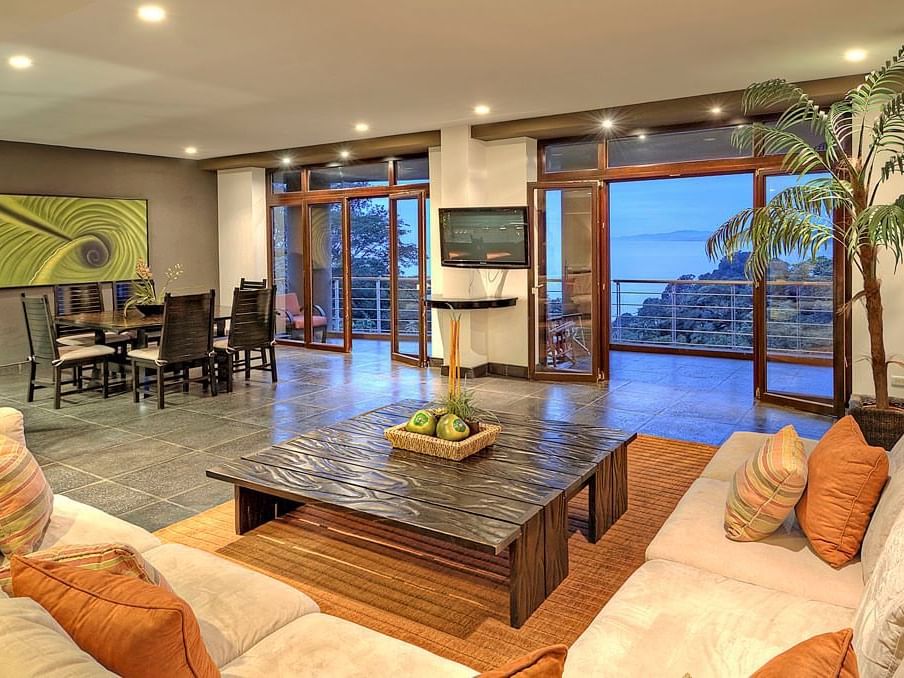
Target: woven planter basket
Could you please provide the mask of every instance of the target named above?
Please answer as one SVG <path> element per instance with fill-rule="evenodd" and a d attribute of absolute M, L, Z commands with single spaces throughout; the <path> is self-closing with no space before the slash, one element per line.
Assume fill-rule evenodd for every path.
<path fill-rule="evenodd" d="M 887 450 L 891 450 L 904 433 L 904 401 L 897 399 L 892 399 L 893 409 L 879 410 L 875 408 L 875 400 L 861 396 L 856 396 L 851 399 L 848 411 L 856 420 L 869 444 L 882 447 Z"/>
<path fill-rule="evenodd" d="M 480 433 L 473 434 L 464 440 L 455 442 L 446 440 L 436 437 L 410 432 L 405 429 L 406 424 L 402 424 L 388 428 L 384 430 L 384 437 L 392 443 L 393 447 L 428 455 L 458 461 L 466 458 L 495 443 L 498 433 L 502 430 L 501 426 L 494 424 L 480 423 Z"/>

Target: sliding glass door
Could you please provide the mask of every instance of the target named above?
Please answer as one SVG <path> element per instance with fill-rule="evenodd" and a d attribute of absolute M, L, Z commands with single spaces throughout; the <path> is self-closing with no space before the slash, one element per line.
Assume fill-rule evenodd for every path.
<path fill-rule="evenodd" d="M 532 186 L 530 204 L 535 235 L 532 260 L 530 310 L 533 320 L 531 330 L 531 376 L 537 379 L 568 379 L 578 381 L 596 381 L 606 372 L 601 357 L 607 354 L 607 343 L 602 332 L 601 295 L 600 287 L 602 256 L 599 234 L 600 187 L 595 181 Z"/>
<path fill-rule="evenodd" d="M 425 300 L 427 287 L 426 260 L 427 244 L 426 221 L 426 199 L 423 193 L 394 196 L 390 198 L 390 248 L 391 331 L 392 359 L 416 366 L 425 366 L 427 361 L 427 316 Z"/>

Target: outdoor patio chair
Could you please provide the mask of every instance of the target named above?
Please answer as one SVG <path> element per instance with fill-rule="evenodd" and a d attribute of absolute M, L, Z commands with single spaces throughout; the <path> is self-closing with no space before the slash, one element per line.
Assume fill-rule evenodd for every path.
<path fill-rule="evenodd" d="M 284 315 L 286 332 L 293 338 L 303 338 L 305 325 L 304 314 L 299 304 L 296 293 L 291 292 L 285 294 L 277 295 L 277 313 Z M 320 343 L 326 343 L 329 320 L 321 306 L 314 304 L 313 308 L 316 312 L 312 317 L 312 332 L 320 331 Z"/>

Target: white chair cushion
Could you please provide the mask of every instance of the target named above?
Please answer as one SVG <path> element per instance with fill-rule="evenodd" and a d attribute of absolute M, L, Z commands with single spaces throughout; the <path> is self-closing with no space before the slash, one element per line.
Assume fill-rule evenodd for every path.
<path fill-rule="evenodd" d="M 27 446 L 25 439 L 24 424 L 24 419 L 23 415 L 19 410 L 8 407 L 0 407 L 0 434 L 12 439 L 26 448 Z"/>
<path fill-rule="evenodd" d="M 695 678 L 721 678 L 746 677 L 775 656 L 801 641 L 821 633 L 832 632 L 850 626 L 853 612 L 848 609 L 741 582 L 677 563 L 655 560 L 646 563 L 629 578 L 569 650 L 565 668 L 565 678 L 583 678 L 589 676 L 682 676 L 688 673 Z"/>
<path fill-rule="evenodd" d="M 215 349 L 223 351 L 227 350 L 228 346 L 228 337 L 219 338 L 214 341 L 213 346 Z"/>
<path fill-rule="evenodd" d="M 735 432 L 721 446 L 701 473 L 701 478 L 709 478 L 726 481 L 730 481 L 740 466 L 762 447 L 763 443 L 772 435 L 763 433 L 749 432 Z M 801 438 L 804 447 L 804 451 L 807 456 L 813 451 L 818 441 L 805 438 Z"/>
<path fill-rule="evenodd" d="M 319 612 L 317 604 L 305 594 L 277 580 L 209 553 L 178 544 L 165 544 L 142 554 L 148 562 L 164 576 L 175 592 L 189 604 L 197 617 L 205 645 L 216 664 L 222 667 L 280 628 L 304 615 Z"/>
<path fill-rule="evenodd" d="M 837 570 L 821 560 L 810 547 L 807 539 L 796 525 L 788 529 L 784 525 L 766 539 L 753 542 L 735 542 L 726 537 L 723 523 L 724 507 L 730 483 L 709 478 L 701 478 L 694 482 L 648 547 L 646 553 L 647 560 L 662 559 L 681 563 L 724 576 L 814 600 L 856 609 L 864 590 L 862 565 L 858 559 Z"/>
<path fill-rule="evenodd" d="M 0 675 L 21 678 L 106 678 L 115 676 L 82 650 L 76 644 L 48 612 L 32 599 L 24 598 L 0 599 Z"/>
<path fill-rule="evenodd" d="M 94 344 L 83 346 L 60 346 L 58 350 L 60 358 L 53 363 L 57 365 L 64 365 L 72 362 L 93 359 L 98 359 L 110 356 L 115 354 L 115 349 L 109 346 L 103 345 Z"/>
<path fill-rule="evenodd" d="M 859 673 L 862 678 L 890 678 L 904 661 L 904 514 L 901 514 L 893 526 L 879 558 L 856 613 L 853 627 L 854 631 L 853 644 L 857 656 Z"/>
<path fill-rule="evenodd" d="M 319 613 L 305 616 L 291 623 L 265 639 L 222 669 L 222 678 L 307 678 L 373 678 L 379 676 L 403 676 L 439 678 L 473 678 L 477 672 L 464 666 L 433 654 L 426 650 L 345 620 Z"/>
<path fill-rule="evenodd" d="M 42 549 L 57 546 L 65 546 L 78 544 L 125 543 L 142 552 L 161 544 L 160 540 L 142 528 L 110 515 L 98 509 L 71 499 L 63 495 L 55 495 L 51 519 L 41 545 Z"/>
<path fill-rule="evenodd" d="M 93 345 L 95 342 L 95 334 L 91 332 L 63 336 L 57 339 L 57 343 L 60 345 L 69 346 L 82 346 Z"/>
<path fill-rule="evenodd" d="M 128 359 L 142 360 L 152 362 L 156 362 L 158 359 L 160 347 L 149 347 L 147 348 L 134 349 L 128 351 Z"/>

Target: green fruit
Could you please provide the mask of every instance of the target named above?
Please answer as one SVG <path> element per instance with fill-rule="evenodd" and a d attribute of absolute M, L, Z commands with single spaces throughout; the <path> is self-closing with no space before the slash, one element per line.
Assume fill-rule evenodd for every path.
<path fill-rule="evenodd" d="M 431 436 L 435 434 L 437 424 L 435 416 L 430 412 L 426 410 L 417 410 L 411 417 L 406 424 L 405 429 L 410 432 Z"/>
<path fill-rule="evenodd" d="M 451 441 L 460 441 L 468 437 L 470 430 L 469 426 L 460 418 L 453 414 L 445 414 L 440 419 L 436 427 L 437 436 L 443 439 Z"/>

